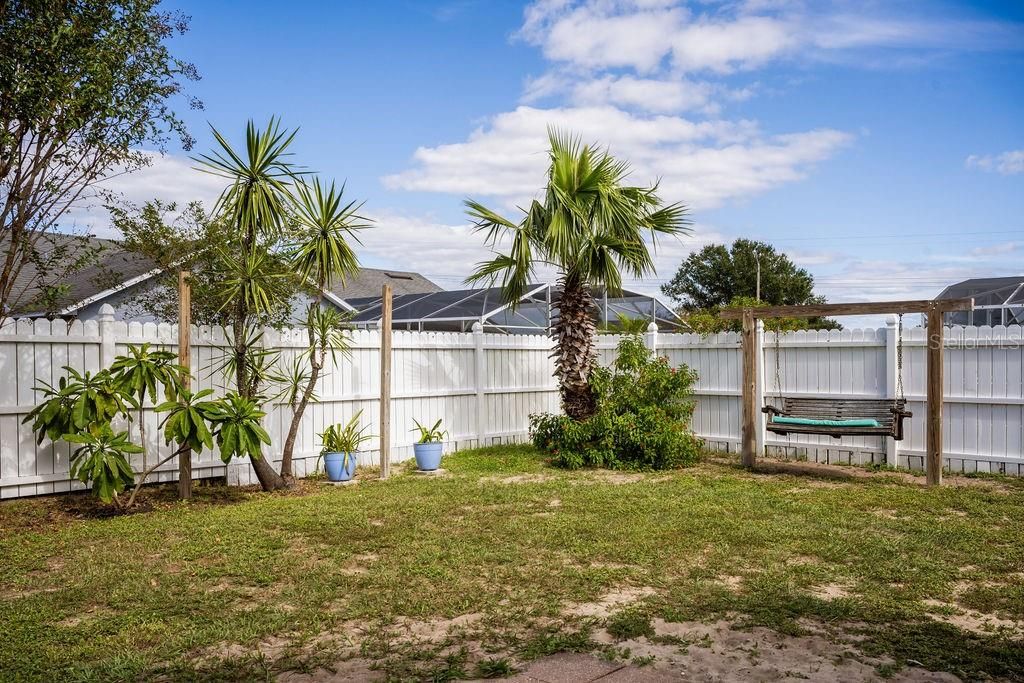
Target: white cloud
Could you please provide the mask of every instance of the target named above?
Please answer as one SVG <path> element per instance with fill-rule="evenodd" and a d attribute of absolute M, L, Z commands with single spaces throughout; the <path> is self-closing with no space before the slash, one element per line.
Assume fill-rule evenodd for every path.
<path fill-rule="evenodd" d="M 180 210 L 190 201 L 202 201 L 208 210 L 212 207 L 226 183 L 224 179 L 196 170 L 194 162 L 189 158 L 173 155 L 164 155 L 154 152 L 146 152 L 150 164 L 131 173 L 114 173 L 96 186 L 99 190 L 115 193 L 125 200 L 138 205 L 153 199 L 177 203 Z M 84 202 L 69 213 L 61 223 L 65 226 L 88 231 L 100 237 L 116 237 L 109 224 L 109 215 L 98 198 Z"/>
<path fill-rule="evenodd" d="M 613 154 L 634 164 L 633 182 L 648 183 L 660 178 L 663 198 L 670 201 L 681 201 L 695 208 L 710 208 L 731 199 L 746 197 L 803 177 L 810 165 L 827 158 L 852 138 L 846 133 L 827 129 L 765 137 L 751 121 L 694 121 L 674 116 L 637 116 L 613 107 L 575 107 L 548 109 L 521 107 L 493 118 L 489 125 L 475 130 L 465 142 L 418 149 L 414 155 L 417 166 L 383 179 L 390 188 L 500 197 L 512 204 L 527 201 L 540 192 L 546 166 L 547 128 L 553 126 L 574 132 L 586 140 L 608 145 Z"/>
<path fill-rule="evenodd" d="M 1007 151 L 996 155 L 971 155 L 967 157 L 965 164 L 967 168 L 989 172 L 996 172 L 1003 175 L 1012 175 L 1024 173 L 1024 149 Z"/>
<path fill-rule="evenodd" d="M 844 3 L 819 3 L 809 7 L 799 2 L 716 3 L 686 4 L 680 2 L 623 0 L 557 1 L 543 0 L 527 7 L 519 36 L 542 49 L 548 60 L 593 69 L 630 67 L 644 74 L 656 71 L 666 60 L 681 72 L 704 71 L 727 73 L 759 67 L 769 61 L 798 56 L 811 59 L 824 57 L 823 53 L 874 47 L 911 50 L 959 49 L 966 50 L 1019 49 L 1019 27 L 1006 23 L 934 18 L 927 15 L 904 16 L 879 12 L 869 5 L 855 13 Z"/>

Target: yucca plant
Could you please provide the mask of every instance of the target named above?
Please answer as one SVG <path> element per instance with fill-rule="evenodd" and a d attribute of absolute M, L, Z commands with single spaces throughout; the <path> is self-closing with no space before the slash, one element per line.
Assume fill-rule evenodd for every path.
<path fill-rule="evenodd" d="M 352 242 L 359 242 L 358 231 L 369 227 L 369 221 L 358 214 L 363 204 L 354 200 L 343 204 L 344 185 L 338 190 L 333 182 L 327 187 L 317 177 L 311 182 L 299 181 L 295 185 L 292 207 L 292 220 L 298 233 L 291 248 L 291 262 L 295 270 L 312 289 L 312 300 L 307 309 L 306 322 L 308 345 L 301 361 L 308 362 L 310 369 L 301 392 L 295 392 L 291 398 L 292 418 L 283 448 L 281 471 L 282 476 L 291 478 L 294 446 L 305 409 L 314 399 L 314 391 L 329 352 L 333 360 L 338 351 L 346 352 L 348 348 L 344 327 L 346 316 L 336 309 L 323 307 L 324 290 L 356 273 L 359 266 Z"/>
<path fill-rule="evenodd" d="M 508 239 L 508 251 L 478 265 L 469 282 L 501 283 L 503 299 L 515 308 L 533 277 L 538 263 L 558 268 L 557 318 L 551 330 L 557 341 L 554 354 L 563 410 L 576 421 L 593 415 L 596 401 L 588 381 L 596 359 L 593 286 L 602 286 L 614 295 L 621 291 L 623 273 L 638 278 L 655 272 L 654 262 L 644 237 L 673 236 L 689 232 L 685 208 L 679 203 L 664 205 L 657 192 L 657 184 L 645 188 L 624 184 L 631 168 L 595 146 L 581 144 L 580 139 L 551 130 L 549 134 L 550 150 L 546 192 L 542 202 L 534 200 L 518 221 L 512 221 L 474 201 L 467 200 L 468 213 L 488 245 L 497 250 Z"/>
<path fill-rule="evenodd" d="M 281 242 L 290 210 L 292 186 L 300 173 L 291 162 L 289 149 L 296 132 L 281 129 L 279 120 L 272 118 L 265 129 L 259 130 L 251 121 L 247 124 L 244 149 L 239 152 L 214 128 L 217 150 L 196 158 L 201 170 L 226 180 L 227 186 L 219 197 L 213 213 L 224 222 L 231 234 L 231 252 L 224 250 L 218 255 L 228 270 L 220 291 L 224 313 L 231 331 L 231 362 L 225 365 L 233 375 L 237 400 L 232 402 L 233 410 L 250 403 L 254 411 L 260 391 L 258 377 L 252 376 L 262 368 L 253 363 L 252 330 L 277 307 L 285 304 L 289 288 L 281 285 L 289 276 L 281 267 L 275 253 Z M 282 489 L 288 484 L 260 452 L 261 434 L 245 429 L 230 428 L 222 434 L 231 451 L 251 455 L 251 463 L 264 490 Z"/>

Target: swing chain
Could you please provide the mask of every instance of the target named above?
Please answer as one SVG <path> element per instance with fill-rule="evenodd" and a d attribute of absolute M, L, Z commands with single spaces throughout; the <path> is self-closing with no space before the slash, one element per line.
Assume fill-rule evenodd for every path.
<path fill-rule="evenodd" d="M 782 399 L 783 397 L 783 393 L 781 379 L 781 373 L 780 358 L 781 354 L 780 331 L 777 327 L 774 331 L 774 337 L 775 375 L 775 386 L 777 398 Z"/>
<path fill-rule="evenodd" d="M 903 381 L 903 312 L 898 315 L 898 333 L 896 354 L 897 356 L 897 398 L 901 401 L 905 401 Z"/>

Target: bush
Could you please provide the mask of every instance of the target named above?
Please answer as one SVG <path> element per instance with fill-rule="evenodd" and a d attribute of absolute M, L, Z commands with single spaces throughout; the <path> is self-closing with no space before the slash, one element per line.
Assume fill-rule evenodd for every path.
<path fill-rule="evenodd" d="M 585 467 L 603 467 L 619 469 L 669 469 L 693 464 L 699 456 L 701 443 L 688 426 L 695 406 L 690 398 L 696 375 L 689 367 L 671 368 L 666 358 L 655 357 L 644 345 L 641 336 L 629 336 L 620 342 L 616 361 L 611 368 L 596 368 L 590 380 L 597 400 L 597 413 L 589 419 L 577 422 L 564 415 L 543 414 L 531 415 L 531 437 L 536 448 L 549 454 L 553 465 L 570 469 Z"/>

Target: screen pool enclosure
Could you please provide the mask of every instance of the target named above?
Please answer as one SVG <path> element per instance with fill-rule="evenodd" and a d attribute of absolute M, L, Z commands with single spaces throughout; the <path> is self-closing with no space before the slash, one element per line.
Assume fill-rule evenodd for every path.
<path fill-rule="evenodd" d="M 469 332 L 475 322 L 480 322 L 486 332 L 529 334 L 546 334 L 557 311 L 557 288 L 550 284 L 528 285 L 525 294 L 514 307 L 503 300 L 500 287 L 398 295 L 393 298 L 392 329 L 420 331 L 444 331 Z M 671 309 L 653 296 L 624 290 L 614 297 L 603 290 L 594 290 L 595 316 L 600 327 L 610 322 L 613 328 L 623 320 L 655 322 L 660 330 L 676 330 L 684 328 L 684 323 Z M 354 310 L 351 323 L 357 327 L 376 328 L 381 316 L 381 297 L 345 299 Z"/>

